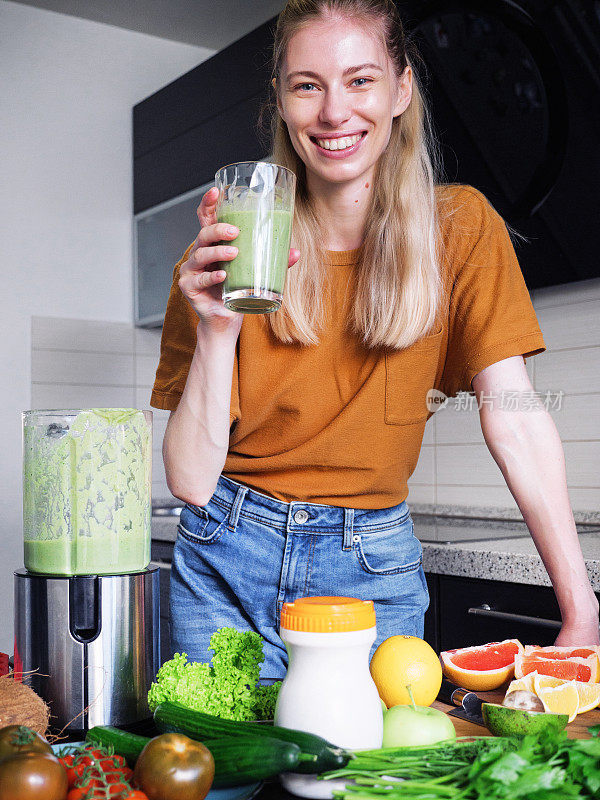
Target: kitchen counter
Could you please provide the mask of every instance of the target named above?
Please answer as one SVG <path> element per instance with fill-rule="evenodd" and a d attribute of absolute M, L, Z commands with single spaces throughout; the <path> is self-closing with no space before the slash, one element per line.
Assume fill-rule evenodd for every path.
<path fill-rule="evenodd" d="M 550 581 L 523 520 L 511 520 L 437 516 L 432 514 L 413 513 L 415 533 L 423 544 L 423 564 L 426 572 L 461 577 L 467 577 L 543 586 L 551 586 Z M 580 523 L 577 527 L 583 554 L 592 586 L 596 592 L 600 592 L 600 526 Z M 167 514 L 152 517 L 152 539 L 164 542 L 175 542 L 177 534 L 178 515 Z"/>
<path fill-rule="evenodd" d="M 415 531 L 423 546 L 423 563 L 425 571 L 437 574 L 486 579 L 542 586 L 551 586 L 550 580 L 525 524 L 518 521 L 480 520 L 462 520 L 413 515 Z M 591 584 L 595 591 L 600 591 L 600 526 L 578 524 L 579 539 Z"/>

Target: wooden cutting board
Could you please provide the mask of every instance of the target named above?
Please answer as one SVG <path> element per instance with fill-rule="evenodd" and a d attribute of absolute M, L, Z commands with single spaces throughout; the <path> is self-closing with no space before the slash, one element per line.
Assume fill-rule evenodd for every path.
<path fill-rule="evenodd" d="M 600 723 L 600 709 L 598 708 L 577 716 L 575 720 L 567 725 L 567 733 L 570 738 L 590 738 L 587 728 Z M 452 716 L 451 718 L 455 726 L 456 732 L 458 736 L 472 736 L 491 735 L 486 728 Z M 497 703 L 501 703 L 504 696 L 504 690 L 493 690 L 495 691 L 481 692 L 476 693 L 484 700 Z M 436 701 L 431 705 L 446 712 L 451 710 L 452 706 L 441 702 Z"/>

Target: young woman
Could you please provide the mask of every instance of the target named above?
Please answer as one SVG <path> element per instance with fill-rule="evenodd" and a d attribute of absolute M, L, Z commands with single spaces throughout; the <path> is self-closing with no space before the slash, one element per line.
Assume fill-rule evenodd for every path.
<path fill-rule="evenodd" d="M 278 19 L 274 55 L 274 88 L 277 104 L 274 161 L 294 170 L 298 179 L 292 250 L 284 308 L 272 315 L 247 317 L 227 311 L 219 298 L 225 273 L 215 262 L 235 259 L 237 228 L 215 222 L 216 189 L 208 191 L 197 210 L 202 230 L 176 267 L 163 330 L 162 350 L 151 404 L 171 410 L 163 447 L 168 486 L 185 504 L 174 552 L 171 589 L 171 633 L 173 648 L 207 662 L 210 635 L 223 624 L 258 631 L 266 642 L 262 676 L 282 677 L 288 658 L 277 632 L 282 603 L 306 595 L 347 595 L 375 601 L 379 642 L 399 632 L 421 636 L 428 595 L 407 502 L 407 481 L 417 462 L 428 411 L 425 397 L 432 388 L 450 395 L 473 389 L 480 400 L 480 419 L 485 440 L 523 514 L 552 581 L 564 622 L 556 644 L 598 643 L 598 606 L 586 573 L 569 504 L 561 444 L 551 418 L 544 408 L 507 410 L 500 400 L 503 392 L 532 393 L 523 357 L 544 351 L 544 342 L 503 221 L 479 192 L 468 186 L 436 185 L 426 115 L 414 70 L 415 56 L 408 50 L 393 0 L 290 0 Z"/>

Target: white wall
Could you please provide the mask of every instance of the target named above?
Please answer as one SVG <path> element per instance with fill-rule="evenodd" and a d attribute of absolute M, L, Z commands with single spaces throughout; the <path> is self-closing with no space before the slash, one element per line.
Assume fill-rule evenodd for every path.
<path fill-rule="evenodd" d="M 0 317 L 2 321 L 0 347 L 3 387 L 0 393 L 0 595 L 4 609 L 0 619 L 0 651 L 12 653 L 12 570 L 22 564 L 21 509 L 21 448 L 20 411 L 31 407 L 31 318 L 38 315 L 128 323 L 132 321 L 132 191 L 131 106 L 210 56 L 212 51 L 0 0 L 0 243 Z"/>

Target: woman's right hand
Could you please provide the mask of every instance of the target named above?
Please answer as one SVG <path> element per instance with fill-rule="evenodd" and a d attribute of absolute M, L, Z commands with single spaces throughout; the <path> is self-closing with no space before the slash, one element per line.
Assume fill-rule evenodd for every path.
<path fill-rule="evenodd" d="M 220 285 L 226 277 L 225 271 L 219 268 L 218 262 L 231 261 L 238 253 L 236 246 L 219 243 L 235 240 L 240 230 L 236 227 L 225 223 L 217 223 L 216 210 L 219 189 L 212 187 L 203 197 L 197 211 L 201 229 L 194 243 L 187 259 L 180 267 L 179 287 L 190 303 L 202 323 L 216 331 L 230 329 L 238 333 L 243 319 L 243 314 L 229 311 L 222 302 L 222 290 Z"/>

